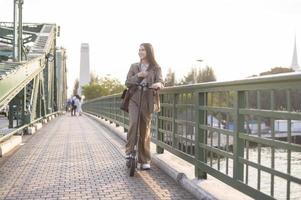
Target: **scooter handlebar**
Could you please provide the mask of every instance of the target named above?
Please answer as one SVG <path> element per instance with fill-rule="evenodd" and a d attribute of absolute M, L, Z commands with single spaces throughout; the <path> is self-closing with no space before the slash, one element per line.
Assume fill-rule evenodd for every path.
<path fill-rule="evenodd" d="M 160 89 L 158 88 L 154 88 L 150 87 L 148 83 L 136 83 L 136 86 L 140 87 L 144 89 L 144 88 L 149 89 L 156 90 L 156 91 Z"/>

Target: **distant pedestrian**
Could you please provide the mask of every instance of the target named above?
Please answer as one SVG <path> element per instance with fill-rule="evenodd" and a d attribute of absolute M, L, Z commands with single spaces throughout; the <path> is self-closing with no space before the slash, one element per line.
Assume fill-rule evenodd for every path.
<path fill-rule="evenodd" d="M 76 114 L 76 108 L 77 110 L 76 102 L 76 98 L 77 100 L 76 96 L 73 96 L 71 99 L 71 116 L 75 116 Z"/>
<path fill-rule="evenodd" d="M 153 112 L 159 112 L 160 108 L 159 95 L 156 90 L 149 89 L 144 91 L 137 89 L 131 98 L 129 102 L 129 128 L 127 137 L 126 150 L 126 159 L 129 159 L 135 145 L 135 139 L 137 132 L 138 115 L 140 118 L 140 123 L 138 124 L 140 135 L 138 143 L 138 164 L 140 163 L 141 168 L 145 170 L 150 169 L 150 163 L 151 159 L 150 148 L 151 134 L 150 136 L 151 124 L 151 118 Z M 144 43 L 140 45 L 138 56 L 140 57 L 140 62 L 132 64 L 127 75 L 126 83 L 125 83 L 128 88 L 133 87 L 137 87 L 137 84 L 142 83 L 146 84 L 152 88 L 157 89 L 163 88 L 163 80 L 162 76 L 161 67 L 157 63 L 155 59 L 152 45 L 149 43 Z M 143 92 L 143 100 L 141 106 L 141 111 L 142 112 L 138 113 L 138 107 L 140 99 L 140 92 Z"/>
<path fill-rule="evenodd" d="M 78 95 L 76 95 L 76 99 L 75 103 L 76 107 L 76 112 L 77 112 L 80 117 L 82 112 L 81 103 L 82 105 L 81 101 L 81 97 Z"/>

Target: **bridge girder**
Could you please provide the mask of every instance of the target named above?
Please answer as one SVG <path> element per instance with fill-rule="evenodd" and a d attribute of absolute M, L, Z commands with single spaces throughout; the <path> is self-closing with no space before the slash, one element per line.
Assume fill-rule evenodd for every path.
<path fill-rule="evenodd" d="M 67 88 L 66 81 L 62 82 L 59 88 L 57 84 L 58 80 L 66 80 L 66 65 L 64 64 L 57 67 L 56 36 L 56 25 L 52 24 L 26 24 L 24 27 L 24 34 L 28 34 L 26 31 L 31 33 L 31 45 L 28 52 L 26 61 L 16 62 L 10 60 L 0 63 L 0 108 L 9 105 L 10 115 L 9 113 L 10 123 L 10 127 L 13 127 L 13 120 L 17 120 L 17 127 L 28 123 L 38 118 L 59 110 L 63 109 L 66 98 L 66 90 Z M 5 28 L 0 27 L 0 39 L 3 35 L 7 35 L 9 32 L 7 27 L 11 26 L 13 24 L 5 23 Z M 1 47 L 7 51 L 12 50 L 11 46 L 6 45 L 2 42 L 3 46 L 0 46 L 0 54 L 1 52 Z M 65 63 L 66 56 L 60 57 L 60 63 Z"/>

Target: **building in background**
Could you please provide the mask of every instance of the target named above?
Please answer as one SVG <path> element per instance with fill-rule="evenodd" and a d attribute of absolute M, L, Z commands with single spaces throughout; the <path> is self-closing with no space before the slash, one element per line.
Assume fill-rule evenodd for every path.
<path fill-rule="evenodd" d="M 296 37 L 295 35 L 295 40 L 293 54 L 291 68 L 295 71 L 301 71 L 301 69 L 298 63 L 297 47 L 296 41 Z"/>
<path fill-rule="evenodd" d="M 90 80 L 90 72 L 89 55 L 89 44 L 87 43 L 82 43 L 81 46 L 81 48 L 80 63 L 79 88 L 78 94 L 81 95 L 82 95 L 81 90 L 82 92 L 82 86 L 89 84 Z"/>

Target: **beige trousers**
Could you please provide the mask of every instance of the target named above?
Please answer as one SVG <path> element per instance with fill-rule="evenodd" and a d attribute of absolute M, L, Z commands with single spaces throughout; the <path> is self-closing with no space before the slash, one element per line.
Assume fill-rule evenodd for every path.
<path fill-rule="evenodd" d="M 143 95 L 143 100 L 141 106 L 140 119 L 140 123 L 138 126 L 139 132 L 140 130 L 140 135 L 138 145 L 138 162 L 143 164 L 146 163 L 150 163 L 151 157 L 150 150 L 151 134 L 150 136 L 151 124 L 151 118 L 152 114 L 148 112 L 146 108 L 147 104 L 147 100 L 146 95 Z M 130 100 L 129 105 L 129 126 L 127 138 L 126 149 L 126 153 L 127 155 L 131 153 L 134 148 L 135 144 L 135 139 L 137 131 L 138 116 L 139 102 L 138 100 L 138 102 L 134 100 Z M 138 90 L 137 92 L 139 93 L 142 91 Z"/>

